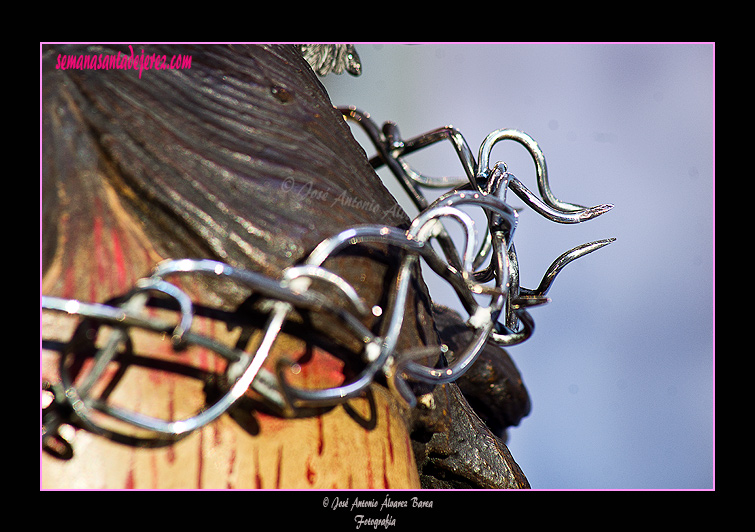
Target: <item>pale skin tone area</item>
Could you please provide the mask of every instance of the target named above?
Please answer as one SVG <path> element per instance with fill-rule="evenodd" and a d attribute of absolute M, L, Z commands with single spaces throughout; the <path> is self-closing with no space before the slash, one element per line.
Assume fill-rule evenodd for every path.
<path fill-rule="evenodd" d="M 355 399 L 322 415 L 289 420 L 249 410 L 253 421 L 244 428 L 227 414 L 181 440 L 165 447 L 141 448 L 116 442 L 84 430 L 65 427 L 61 432 L 73 447 L 73 458 L 63 460 L 41 452 L 41 484 L 43 489 L 151 489 L 236 488 L 240 489 L 357 488 L 419 488 L 419 479 L 403 412 L 388 391 L 376 384 L 371 387 L 372 402 L 365 398 Z M 84 231 L 70 226 L 65 215 L 60 221 L 58 254 L 43 277 L 42 290 L 47 295 L 101 302 L 124 292 L 162 259 L 124 210 L 113 191 L 106 185 L 92 225 L 94 230 Z M 166 420 L 190 416 L 202 407 L 205 397 L 200 380 L 129 366 L 108 399 L 113 402 Z M 176 355 L 169 342 L 154 333 L 136 330 L 131 333 L 134 353 L 174 360 L 208 372 L 221 373 L 224 362 L 205 349 L 195 347 Z M 291 374 L 292 383 L 302 386 L 334 385 L 340 377 L 340 361 L 317 349 L 298 374 Z M 68 315 L 43 313 L 42 338 L 66 340 L 78 322 Z M 269 363 L 272 370 L 275 359 L 282 356 L 295 360 L 305 352 L 304 343 L 282 334 L 274 344 Z M 198 318 L 193 327 L 233 346 L 240 332 L 213 320 Z M 58 352 L 42 351 L 42 380 L 58 381 Z M 63 255 L 69 268 L 63 267 Z"/>
<path fill-rule="evenodd" d="M 142 449 L 120 444 L 82 430 L 77 430 L 72 439 L 74 459 L 64 461 L 42 453 L 42 488 L 133 488 L 137 489 L 236 488 L 244 489 L 305 488 L 404 488 L 420 487 L 408 434 L 392 400 L 382 389 L 375 387 L 373 412 L 366 399 L 351 400 L 348 406 L 365 420 L 375 419 L 377 425 L 371 430 L 362 428 L 345 408 L 339 407 L 321 416 L 286 420 L 262 414 L 254 414 L 259 433 L 253 435 L 241 428 L 238 423 L 226 415 L 182 440 L 167 447 L 152 449 Z M 171 377 L 157 378 L 145 375 L 130 379 L 128 388 L 123 388 L 121 394 L 141 402 L 149 401 L 151 415 L 168 414 L 178 402 L 187 408 L 202 397 L 201 391 L 182 394 Z"/>

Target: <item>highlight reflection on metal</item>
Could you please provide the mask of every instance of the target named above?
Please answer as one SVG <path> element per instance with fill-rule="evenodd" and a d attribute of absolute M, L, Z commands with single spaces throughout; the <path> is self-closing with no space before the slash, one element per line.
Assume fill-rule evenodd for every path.
<path fill-rule="evenodd" d="M 78 421 L 97 433 L 110 433 L 95 419 L 94 410 L 150 432 L 160 438 L 179 438 L 211 422 L 230 408 L 250 387 L 283 414 L 294 415 L 303 410 L 335 405 L 362 394 L 378 375 L 384 375 L 392 391 L 410 407 L 417 403 L 408 381 L 440 384 L 455 381 L 472 365 L 488 340 L 502 346 L 518 344 L 531 336 L 535 324 L 527 309 L 550 301 L 545 297 L 554 279 L 567 263 L 609 244 L 613 239 L 600 240 L 579 246 L 561 255 L 548 269 L 536 290 L 519 287 L 519 274 L 513 240 L 519 214 L 505 201 L 508 187 L 538 213 L 555 222 L 570 224 L 592 219 L 612 208 L 609 204 L 588 208 L 557 200 L 550 190 L 544 156 L 535 141 L 522 132 L 504 129 L 491 133 L 482 144 L 476 162 L 463 136 L 455 128 L 442 128 L 409 140 L 402 140 L 395 125 L 388 122 L 381 132 L 368 115 L 351 107 L 340 111 L 365 130 L 378 151 L 373 167 L 385 164 L 400 181 L 420 211 L 407 231 L 379 224 L 352 227 L 321 242 L 302 264 L 290 266 L 278 280 L 212 260 L 181 259 L 164 261 L 117 306 L 44 296 L 41 308 L 77 316 L 114 328 L 108 343 L 95 354 L 93 367 L 81 384 L 75 385 L 68 369 L 66 349 L 60 359 L 61 383 L 51 387 L 58 403 L 65 404 Z M 177 421 L 158 419 L 117 407 L 91 396 L 89 392 L 118 352 L 119 344 L 127 341 L 129 327 L 169 333 L 176 351 L 193 344 L 213 351 L 228 361 L 225 377 L 228 385 L 224 396 L 192 417 Z M 341 321 L 362 347 L 363 369 L 352 381 L 329 389 L 301 389 L 287 381 L 295 364 L 282 360 L 271 371 L 263 367 L 288 316 L 295 308 L 326 313 Z M 189 296 L 167 279 L 179 276 L 206 276 L 242 284 L 272 302 L 261 342 L 253 354 L 231 347 L 191 330 L 195 310 Z M 400 352 L 397 347 L 411 283 L 420 259 L 451 286 L 469 315 L 467 325 L 476 332 L 462 352 L 446 353 L 447 346 L 423 346 Z M 402 259 L 385 309 L 372 309 L 359 297 L 359 289 L 323 266 L 326 260 L 349 246 L 387 245 L 400 251 Z M 408 166 L 403 156 L 446 138 L 452 142 L 466 174 L 464 178 L 428 177 Z M 531 192 L 499 162 L 489 167 L 491 147 L 501 140 L 513 140 L 525 146 L 535 161 L 540 197 Z M 175 300 L 180 316 L 178 325 L 161 322 L 143 314 L 148 292 L 158 292 Z M 478 242 L 473 219 L 462 208 L 479 208 L 486 214 L 485 238 Z M 459 251 L 442 223 L 447 220 L 457 222 L 465 235 Z M 52 409 L 43 419 L 44 437 L 54 436 L 61 420 Z M 418 187 L 453 187 L 430 204 Z M 379 317 L 377 334 L 363 324 L 367 315 Z M 439 367 L 424 365 L 421 360 L 431 356 L 445 364 Z M 432 240 L 439 242 L 442 256 L 432 247 Z M 486 304 L 478 303 L 479 295 L 490 296 Z"/>

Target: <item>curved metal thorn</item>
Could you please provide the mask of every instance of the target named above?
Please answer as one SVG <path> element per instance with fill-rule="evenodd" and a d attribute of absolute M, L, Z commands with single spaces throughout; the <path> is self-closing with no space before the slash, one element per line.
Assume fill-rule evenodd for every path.
<path fill-rule="evenodd" d="M 545 295 L 550 288 L 555 278 L 564 267 L 571 262 L 579 258 L 595 251 L 611 243 L 617 239 L 609 238 L 584 244 L 576 247 L 564 253 L 553 262 L 544 275 L 538 288 L 532 292 L 535 295 Z"/>
<path fill-rule="evenodd" d="M 514 129 L 500 129 L 490 133 L 485 139 L 481 145 L 478 158 L 478 169 L 477 174 L 478 178 L 485 178 L 490 171 L 489 167 L 490 153 L 494 145 L 501 140 L 513 140 L 526 148 L 534 160 L 536 168 L 538 188 L 546 204 L 555 209 L 564 212 L 580 211 L 586 208 L 582 206 L 562 201 L 556 198 L 550 188 L 545 157 L 537 142 L 525 132 Z"/>
<path fill-rule="evenodd" d="M 594 218 L 603 214 L 613 208 L 613 204 L 604 204 L 589 208 L 584 208 L 569 210 L 563 210 L 545 202 L 538 197 L 533 193 L 515 177 L 511 176 L 509 184 L 515 194 L 534 210 L 543 216 L 554 222 L 568 224 L 580 223 Z"/>

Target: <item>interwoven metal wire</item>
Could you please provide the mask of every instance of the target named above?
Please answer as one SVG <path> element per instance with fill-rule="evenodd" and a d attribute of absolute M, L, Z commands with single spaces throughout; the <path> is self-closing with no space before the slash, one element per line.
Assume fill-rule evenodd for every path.
<path fill-rule="evenodd" d="M 381 131 L 368 115 L 352 107 L 340 109 L 345 119 L 355 122 L 365 130 L 378 152 L 371 162 L 375 168 L 385 164 L 400 181 L 420 211 L 407 231 L 385 225 L 367 225 L 350 228 L 321 242 L 302 263 L 287 267 L 277 279 L 212 260 L 181 259 L 162 262 L 116 305 L 42 296 L 43 311 L 63 313 L 112 327 L 112 334 L 94 356 L 93 366 L 82 381 L 75 383 L 61 355 L 60 382 L 44 384 L 54 398 L 43 414 L 43 440 L 57 438 L 59 425 L 72 422 L 104 435 L 114 434 L 97 420 L 101 413 L 153 434 L 158 439 L 175 439 L 195 431 L 218 418 L 251 389 L 280 412 L 295 415 L 303 409 L 332 406 L 363 394 L 379 375 L 401 401 L 412 407 L 417 401 L 408 383 L 412 381 L 439 384 L 455 381 L 471 367 L 487 341 L 507 347 L 524 341 L 533 333 L 534 323 L 528 309 L 548 301 L 546 295 L 556 275 L 569 262 L 608 244 L 614 239 L 597 240 L 568 251 L 553 262 L 536 290 L 519 287 L 519 274 L 513 240 L 519 213 L 505 201 L 509 187 L 526 204 L 545 217 L 559 223 L 580 223 L 605 213 L 611 204 L 587 208 L 557 200 L 550 190 L 544 155 L 532 138 L 517 130 L 503 129 L 491 133 L 482 144 L 476 161 L 462 134 L 448 126 L 408 140 L 402 140 L 394 123 L 386 123 Z M 192 344 L 211 350 L 227 361 L 224 380 L 227 384 L 221 397 L 187 419 L 169 420 L 155 418 L 110 404 L 91 392 L 134 328 L 170 334 L 176 352 Z M 351 381 L 329 389 L 299 389 L 287 381 L 288 362 L 279 362 L 272 370 L 264 367 L 274 343 L 291 313 L 298 309 L 327 314 L 340 322 L 361 345 L 362 369 Z M 271 301 L 261 342 L 253 353 L 229 346 L 194 330 L 195 308 L 191 299 L 173 279 L 198 275 L 238 283 Z M 401 350 L 397 347 L 410 287 L 420 259 L 452 287 L 468 314 L 467 324 L 475 333 L 462 351 L 448 354 L 446 346 L 423 346 Z M 375 245 L 391 246 L 402 254 L 386 308 L 368 307 L 359 294 L 359 289 L 322 265 L 347 247 Z M 406 162 L 405 155 L 442 140 L 451 141 L 464 169 L 464 178 L 430 177 L 419 173 Z M 539 196 L 529 190 L 499 162 L 489 167 L 491 147 L 501 140 L 512 140 L 524 146 L 532 156 L 537 170 Z M 178 323 L 161 321 L 144 312 L 150 295 L 157 293 L 170 300 L 178 311 Z M 487 221 L 484 231 L 477 231 L 468 208 L 482 209 Z M 421 186 L 450 189 L 430 203 L 421 191 Z M 446 223 L 457 223 L 464 236 L 458 246 L 449 235 Z M 439 367 L 422 364 L 429 354 L 451 362 Z M 363 324 L 368 315 L 379 316 L 377 333 Z M 437 241 L 441 254 L 432 246 Z"/>

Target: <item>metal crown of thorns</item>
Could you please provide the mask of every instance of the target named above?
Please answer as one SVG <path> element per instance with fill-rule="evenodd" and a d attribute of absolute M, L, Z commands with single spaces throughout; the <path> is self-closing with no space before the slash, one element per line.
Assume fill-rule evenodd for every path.
<path fill-rule="evenodd" d="M 81 383 L 75 386 L 62 355 L 60 363 L 61 382 L 50 386 L 56 406 L 43 416 L 43 438 L 55 435 L 59 424 L 67 422 L 61 411 L 94 432 L 113 435 L 93 417 L 96 411 L 154 433 L 160 439 L 181 437 L 217 419 L 251 388 L 284 415 L 293 415 L 304 409 L 331 406 L 361 395 L 379 374 L 384 375 L 391 390 L 410 407 L 417 403 L 407 381 L 441 384 L 454 381 L 472 366 L 487 341 L 503 346 L 517 345 L 530 337 L 535 326 L 527 308 L 550 301 L 545 296 L 558 272 L 568 263 L 610 243 L 615 239 L 600 240 L 576 247 L 558 257 L 546 271 L 537 289 L 520 288 L 516 254 L 512 242 L 519 214 L 505 202 L 508 188 L 538 213 L 557 223 L 580 223 L 610 210 L 612 204 L 587 208 L 556 199 L 550 190 L 544 156 L 535 141 L 520 131 L 509 129 L 494 130 L 482 143 L 477 163 L 461 133 L 449 126 L 403 141 L 394 123 L 387 122 L 380 131 L 367 115 L 352 107 L 340 109 L 345 119 L 354 121 L 364 129 L 379 153 L 370 161 L 375 168 L 385 164 L 400 181 L 420 211 L 407 231 L 382 225 L 365 225 L 348 229 L 321 242 L 303 263 L 286 268 L 278 280 L 212 260 L 181 259 L 164 261 L 117 306 L 52 297 L 42 297 L 42 309 L 85 317 L 114 327 L 106 344 L 95 355 L 93 368 Z M 127 337 L 128 327 L 171 333 L 175 349 L 192 344 L 212 350 L 228 361 L 225 377 L 229 385 L 224 396 L 194 416 L 180 420 L 161 420 L 112 405 L 88 394 Z M 292 362 L 280 361 L 273 372 L 262 367 L 288 315 L 295 308 L 328 313 L 341 320 L 363 346 L 364 367 L 352 382 L 328 389 L 305 389 L 293 387 L 285 378 Z M 253 354 L 223 344 L 192 330 L 193 304 L 188 295 L 165 279 L 183 275 L 201 275 L 222 278 L 247 286 L 273 301 L 260 345 Z M 448 353 L 446 346 L 428 346 L 402 352 L 396 350 L 410 283 L 419 258 L 451 285 L 469 315 L 467 324 L 476 333 L 462 352 Z M 388 309 L 369 309 L 351 284 L 321 265 L 331 256 L 350 245 L 385 244 L 398 248 L 403 254 Z M 412 169 L 402 157 L 429 145 L 447 139 L 451 141 L 466 173 L 466 178 L 428 177 Z M 498 141 L 509 139 L 525 146 L 535 161 L 540 198 L 530 191 L 499 162 L 489 168 L 490 151 Z M 175 300 L 180 310 L 179 324 L 162 322 L 141 313 L 151 292 L 159 292 Z M 480 207 L 488 217 L 483 243 L 476 242 L 473 218 L 459 209 L 463 206 Z M 465 237 L 460 255 L 441 221 L 453 219 L 462 227 Z M 424 366 L 419 359 L 442 352 L 451 360 L 445 368 Z M 382 316 L 379 336 L 366 327 L 361 319 L 371 312 Z M 418 187 L 451 188 L 430 204 Z M 348 307 L 338 304 L 331 291 L 338 291 L 349 303 Z M 490 296 L 487 306 L 479 304 L 474 296 Z M 445 257 L 437 253 L 430 243 L 436 239 Z"/>

